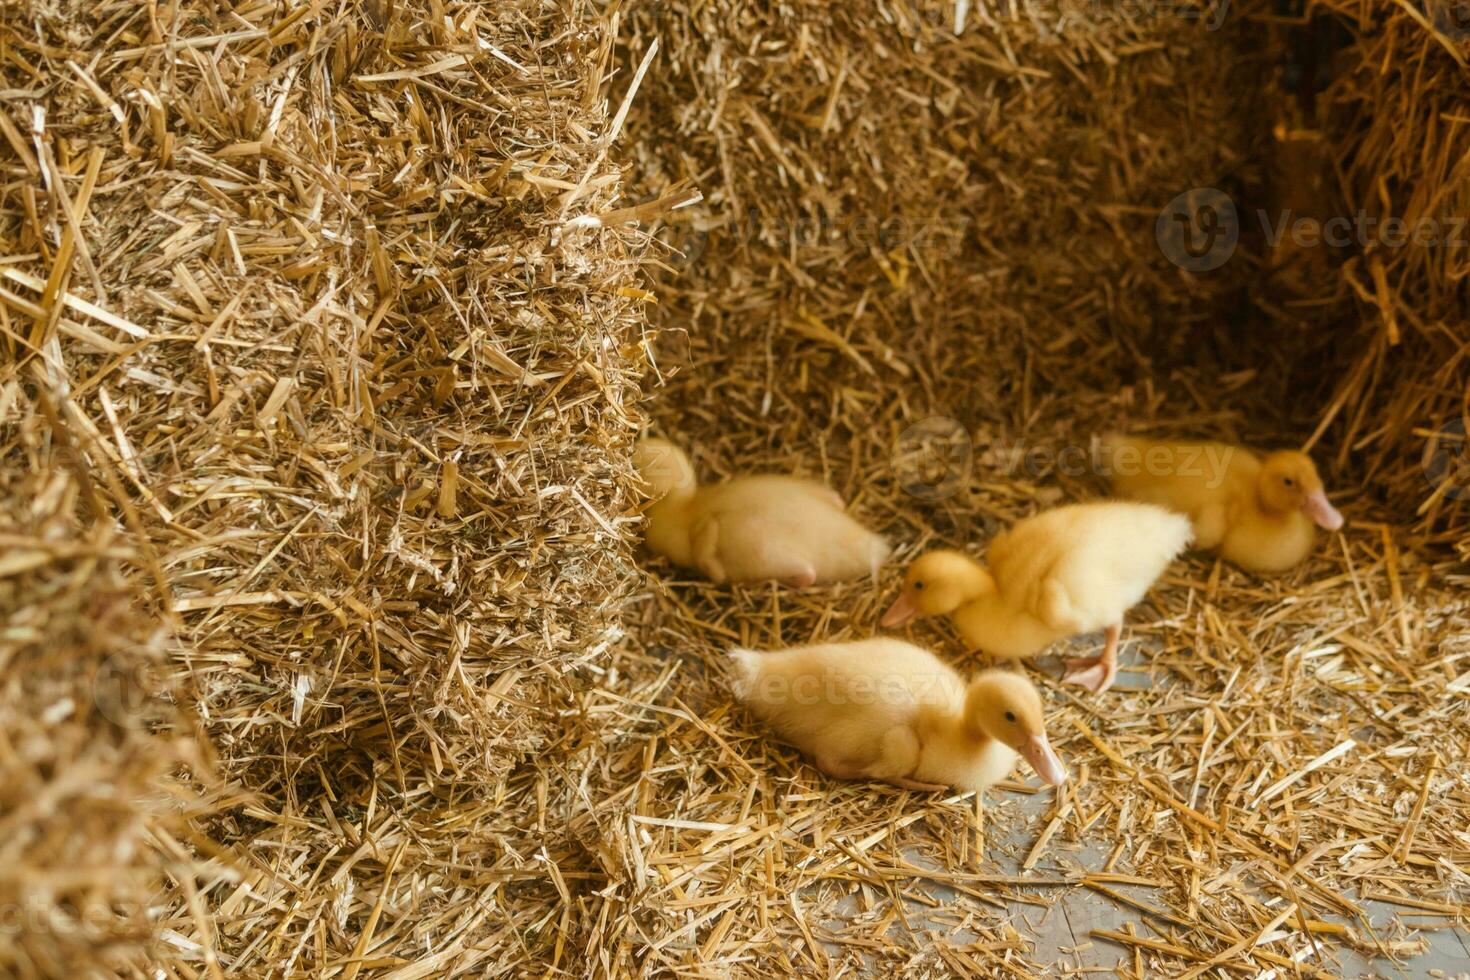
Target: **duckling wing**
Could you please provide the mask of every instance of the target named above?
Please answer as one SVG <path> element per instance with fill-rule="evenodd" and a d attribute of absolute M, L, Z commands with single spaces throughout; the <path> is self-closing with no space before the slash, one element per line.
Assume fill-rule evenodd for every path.
<path fill-rule="evenodd" d="M 863 775 L 869 779 L 886 780 L 899 780 L 911 776 L 918 764 L 921 753 L 921 744 L 917 734 L 911 725 L 904 724 L 891 727 L 879 737 L 877 745 L 878 757 L 867 766 Z"/>
<path fill-rule="evenodd" d="M 1213 549 L 1221 543 L 1229 527 L 1228 508 L 1222 500 L 1205 505 L 1193 517 L 1194 545 L 1205 550 Z"/>
<path fill-rule="evenodd" d="M 720 532 L 718 519 L 713 515 L 706 515 L 697 519 L 691 524 L 690 531 L 691 556 L 695 566 L 713 582 L 722 583 L 726 581 L 727 574 L 719 556 Z"/>
<path fill-rule="evenodd" d="M 695 538 L 695 559 L 704 560 L 721 571 L 716 581 L 742 581 L 783 580 L 809 585 L 817 579 L 817 569 L 810 549 L 804 546 L 803 527 L 794 527 L 782 514 L 748 510 L 729 510 L 708 515 L 702 523 L 710 528 L 704 539 Z M 707 557 L 700 550 L 702 544 L 708 544 Z"/>
<path fill-rule="evenodd" d="M 1069 590 L 1070 581 L 1064 574 L 1049 574 L 1040 581 L 1030 604 L 1031 613 L 1050 628 L 1059 632 L 1073 634 L 1088 631 L 1090 619 L 1083 604 L 1084 597 L 1076 597 Z"/>
<path fill-rule="evenodd" d="M 1073 543 L 1067 529 L 1066 515 L 1060 509 L 1046 512 L 1022 521 L 993 541 L 986 552 L 989 568 L 1006 603 L 1014 609 L 1028 613 L 1054 631 L 1071 631 L 1077 624 L 1065 577 L 1059 577 L 1058 570 L 1065 569 Z"/>
<path fill-rule="evenodd" d="M 991 569 L 1007 602 L 1026 611 L 1052 629 L 1069 633 L 1089 632 L 1117 622 L 1128 608 L 1138 602 L 1172 559 L 1182 551 L 1192 535 L 1188 518 L 1152 505 L 1111 501 L 1060 507 L 1019 523 L 991 547 Z"/>
<path fill-rule="evenodd" d="M 1055 562 L 1057 549 L 1055 543 L 1038 522 L 1042 514 L 1018 523 L 994 539 L 987 548 L 986 561 L 1000 591 L 1011 605 L 1023 604 L 1031 584 L 1039 581 Z"/>
<path fill-rule="evenodd" d="M 1068 546 L 1060 552 L 1041 595 L 1043 613 L 1066 617 L 1080 633 L 1117 623 L 1128 609 L 1139 602 L 1170 563 L 1188 545 L 1192 533 L 1189 518 L 1153 505 L 1118 502 L 1077 505 L 1069 521 Z"/>

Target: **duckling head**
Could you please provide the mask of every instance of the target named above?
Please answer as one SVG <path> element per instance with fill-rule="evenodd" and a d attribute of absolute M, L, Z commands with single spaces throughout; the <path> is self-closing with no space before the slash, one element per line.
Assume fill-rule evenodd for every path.
<path fill-rule="evenodd" d="M 920 556 L 907 570 L 902 591 L 880 620 L 882 627 L 891 628 L 901 626 L 917 618 L 949 614 L 965 604 L 995 589 L 993 578 L 978 562 L 961 552 L 950 550 L 935 550 Z"/>
<path fill-rule="evenodd" d="M 1036 688 L 1023 674 L 1005 670 L 988 670 L 977 675 L 968 687 L 964 712 L 965 728 L 974 736 L 998 740 L 1019 753 L 1044 781 L 1051 785 L 1060 785 L 1068 779 L 1066 769 L 1051 747 L 1046 734 L 1042 701 Z"/>
<path fill-rule="evenodd" d="M 1265 459 L 1259 479 L 1259 492 L 1264 505 L 1275 512 L 1301 511 L 1322 528 L 1332 532 L 1340 529 L 1344 522 L 1343 516 L 1328 500 L 1323 483 L 1312 460 L 1304 453 L 1292 450 L 1275 452 Z"/>
<path fill-rule="evenodd" d="M 656 502 L 671 495 L 677 497 L 692 494 L 697 487 L 697 478 L 688 455 L 669 441 L 660 438 L 650 437 L 639 441 L 634 451 L 633 462 L 641 478 L 648 488 L 651 499 Z"/>

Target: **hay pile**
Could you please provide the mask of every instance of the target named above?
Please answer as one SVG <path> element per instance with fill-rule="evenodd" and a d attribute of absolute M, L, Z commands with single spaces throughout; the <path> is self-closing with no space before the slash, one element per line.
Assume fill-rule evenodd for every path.
<path fill-rule="evenodd" d="M 1262 138 L 1238 117 L 1237 93 L 1248 92 L 1253 65 L 1224 38 L 1173 18 L 1140 17 L 1087 2 L 973 6 L 963 35 L 952 33 L 953 3 L 785 4 L 655 4 L 628 32 L 630 53 L 659 38 L 669 57 L 635 105 L 635 119 L 680 138 L 638 142 L 634 175 L 651 189 L 688 178 L 704 191 L 706 204 L 678 212 L 669 236 L 688 275 L 661 283 L 657 324 L 688 335 L 668 338 L 659 367 L 694 366 L 669 384 L 655 412 L 698 450 L 711 431 L 731 434 L 741 452 L 844 438 L 842 415 L 862 410 L 858 437 L 943 410 L 970 429 L 1000 421 L 1017 441 L 1042 420 L 1079 416 L 1072 398 L 1111 394 L 1179 361 L 1229 371 L 1232 353 L 1210 346 L 1212 326 L 1245 286 L 1243 264 L 1208 279 L 1184 275 L 1152 240 L 1161 189 L 1234 184 L 1250 180 L 1252 149 Z"/>
<path fill-rule="evenodd" d="M 145 4 L 122 1 L 6 9 L 3 129 L 7 144 L 3 276 L 7 468 L 62 471 L 70 459 L 101 492 L 106 525 L 128 514 L 123 540 L 83 537 L 76 559 L 126 545 L 132 590 L 160 572 L 166 604 L 182 618 L 174 667 L 243 801 L 203 829 L 221 843 L 193 884 L 162 895 L 163 956 L 214 976 L 355 975 L 413 963 L 408 975 L 505 970 L 559 956 L 569 881 L 577 888 L 580 846 L 567 839 L 566 815 L 591 757 L 578 692 L 619 637 L 617 610 L 634 574 L 624 542 L 634 493 L 627 458 L 643 356 L 633 255 L 618 231 L 558 233 L 567 216 L 602 209 L 618 192 L 603 83 L 611 45 L 590 6 L 539 3 Z M 85 770 L 119 759 L 116 809 L 126 817 L 166 758 L 130 741 L 90 748 L 55 717 L 47 730 L 62 761 Z M 74 453 L 58 440 L 18 441 L 44 398 L 66 404 Z M 88 637 L 86 594 L 34 628 Z M 7 601 L 29 609 L 45 591 L 43 579 L 19 580 Z M 63 525 L 83 504 L 61 485 L 47 488 Z M 138 837 L 128 822 L 76 854 Z M 74 833 L 90 835 L 96 819 L 82 796 Z"/>
<path fill-rule="evenodd" d="M 1362 247 L 1345 256 L 1336 275 L 1309 297 L 1340 320 L 1331 325 L 1352 339 L 1352 351 L 1323 419 L 1324 430 L 1337 447 L 1336 460 L 1369 475 L 1393 508 L 1415 523 L 1416 538 L 1428 546 L 1454 548 L 1462 561 L 1470 557 L 1470 444 L 1465 441 L 1470 421 L 1470 291 L 1470 95 L 1465 84 L 1470 62 L 1470 11 L 1461 3 L 1377 5 L 1331 1 L 1320 4 L 1319 20 L 1337 17 L 1352 32 L 1353 44 L 1338 56 L 1338 75 L 1306 123 L 1316 127 L 1328 159 L 1337 162 L 1334 184 L 1337 213 L 1363 217 Z"/>
<path fill-rule="evenodd" d="M 1369 360 L 1348 378 L 1317 449 L 1354 525 L 1310 564 L 1264 583 L 1202 559 L 1180 566 L 1133 620 L 1149 657 L 1124 673 L 1133 689 L 1089 700 L 1055 687 L 1049 724 L 1077 779 L 1036 818 L 1024 784 L 976 802 L 826 781 L 731 707 L 719 662 L 729 644 L 869 636 L 886 593 L 863 584 L 797 593 L 704 585 L 633 563 L 638 489 L 627 460 L 645 410 L 711 477 L 762 467 L 827 478 L 902 546 L 976 545 L 1022 514 L 1099 491 L 1074 452 L 1103 424 L 1302 442 L 1322 419 L 1321 323 L 1393 291 L 1400 352 L 1431 355 L 1436 406 L 1457 404 L 1456 284 L 1451 260 L 1386 256 L 1380 286 L 1370 263 L 1326 268 L 1374 286 L 1280 298 L 1258 241 L 1208 277 L 1182 271 L 1154 240 L 1159 209 L 1177 192 L 1214 186 L 1244 200 L 1270 190 L 1276 23 L 1199 21 L 1091 2 L 369 0 L 360 4 L 105 0 L 3 12 L 0 445 L 5 446 L 7 659 L 0 662 L 7 785 L 0 820 L 13 830 L 3 901 L 106 903 L 113 916 L 23 932 L 13 972 L 73 977 L 89 966 L 139 976 L 750 975 L 899 970 L 1001 976 L 1056 970 L 1031 944 L 1085 890 L 1117 903 L 1126 930 L 1079 931 L 1063 965 L 1124 958 L 1134 976 L 1202 969 L 1329 976 L 1342 949 L 1406 956 L 1421 946 L 1376 901 L 1412 910 L 1409 925 L 1464 919 L 1466 604 L 1415 546 L 1453 542 L 1460 510 L 1447 492 L 1426 510 L 1424 531 L 1405 535 L 1402 458 L 1411 358 Z M 1336 158 L 1354 161 L 1341 187 L 1379 195 L 1375 165 L 1414 187 L 1422 161 L 1453 207 L 1461 192 L 1450 49 L 1408 21 L 1335 5 L 1362 20 L 1356 83 L 1339 78 L 1328 104 Z M 1355 91 L 1405 100 L 1427 141 L 1392 142 Z M 105 662 L 160 696 L 87 702 Z"/>

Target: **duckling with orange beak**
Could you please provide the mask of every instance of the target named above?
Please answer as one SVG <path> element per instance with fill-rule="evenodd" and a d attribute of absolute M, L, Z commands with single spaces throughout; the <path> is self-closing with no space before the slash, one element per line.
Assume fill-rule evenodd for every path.
<path fill-rule="evenodd" d="M 1309 456 L 1296 450 L 1275 451 L 1263 457 L 1244 447 L 1221 443 L 1164 442 L 1135 436 L 1107 435 L 1100 440 L 1097 464 L 1119 496 L 1163 506 L 1190 517 L 1197 547 L 1218 551 L 1226 559 L 1247 570 L 1266 574 L 1283 572 L 1302 562 L 1314 548 L 1317 527 L 1333 533 L 1344 525 L 1343 515 L 1329 502 L 1322 479 Z"/>
<path fill-rule="evenodd" d="M 939 550 L 921 555 L 907 570 L 902 591 L 880 621 L 888 629 L 925 616 L 947 615 L 968 647 L 1006 660 L 1032 657 L 1059 639 L 1105 629 L 1105 647 L 1100 655 L 1070 659 L 1064 680 L 1100 693 L 1112 685 L 1117 673 L 1117 653 L 1124 614 L 1138 603 L 1190 540 L 1189 522 L 1182 516 L 1153 505 L 1114 501 L 1062 506 L 1024 519 L 989 543 L 986 565 L 959 551 Z"/>
<path fill-rule="evenodd" d="M 888 637 L 854 642 L 822 644 L 770 652 L 731 650 L 732 691 L 781 738 L 809 756 L 821 771 L 838 778 L 883 781 L 907 790 L 932 791 L 948 788 L 981 791 L 1008 775 L 1020 754 L 1045 781 L 1055 786 L 1065 781 L 1067 772 L 1047 741 L 1041 696 L 1025 675 L 1003 670 L 982 671 L 967 685 L 954 669 L 926 650 Z"/>

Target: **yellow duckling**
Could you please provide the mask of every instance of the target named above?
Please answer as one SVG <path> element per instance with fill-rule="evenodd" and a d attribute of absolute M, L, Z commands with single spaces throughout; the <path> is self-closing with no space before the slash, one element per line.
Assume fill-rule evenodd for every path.
<path fill-rule="evenodd" d="M 648 548 L 682 566 L 696 569 L 715 582 L 781 581 L 799 587 L 873 575 L 892 550 L 884 539 L 847 515 L 840 495 L 816 481 L 773 475 L 748 476 L 720 484 L 700 487 L 687 454 L 663 439 L 647 438 L 636 447 L 634 462 L 656 501 L 646 510 Z"/>
<path fill-rule="evenodd" d="M 1009 774 L 1019 753 L 1046 782 L 1057 785 L 1066 780 L 1066 771 L 1047 741 L 1041 698 L 1027 677 L 1010 671 L 982 671 L 967 686 L 956 671 L 922 648 L 892 638 L 877 638 L 856 642 L 823 644 L 764 653 L 738 648 L 732 650 L 733 692 L 783 739 L 809 756 L 820 770 L 836 778 L 886 781 L 901 788 L 926 791 L 948 788 L 980 791 Z"/>
<path fill-rule="evenodd" d="M 1247 570 L 1263 573 L 1283 572 L 1304 560 L 1314 547 L 1317 527 L 1336 532 L 1345 523 L 1342 514 L 1328 501 L 1322 480 L 1308 455 L 1292 450 L 1273 452 L 1263 458 L 1247 448 L 1220 443 L 1162 442 L 1141 437 L 1109 435 L 1100 440 L 1098 464 L 1118 495 L 1164 506 L 1190 517 L 1196 547 L 1219 550 L 1221 556 Z"/>
<path fill-rule="evenodd" d="M 1110 687 L 1117 675 L 1117 652 L 1123 617 L 1143 596 L 1190 540 L 1190 523 L 1182 516 L 1152 505 L 1110 501 L 1063 506 L 1022 520 L 989 543 L 988 567 L 958 551 L 940 550 L 924 554 L 908 568 L 902 591 L 880 621 L 884 627 L 898 627 L 920 616 L 947 615 L 968 647 L 1002 658 L 1027 658 L 1065 637 L 1106 629 L 1106 645 L 1099 656 L 1069 659 L 1064 680 L 1100 693 Z"/>

